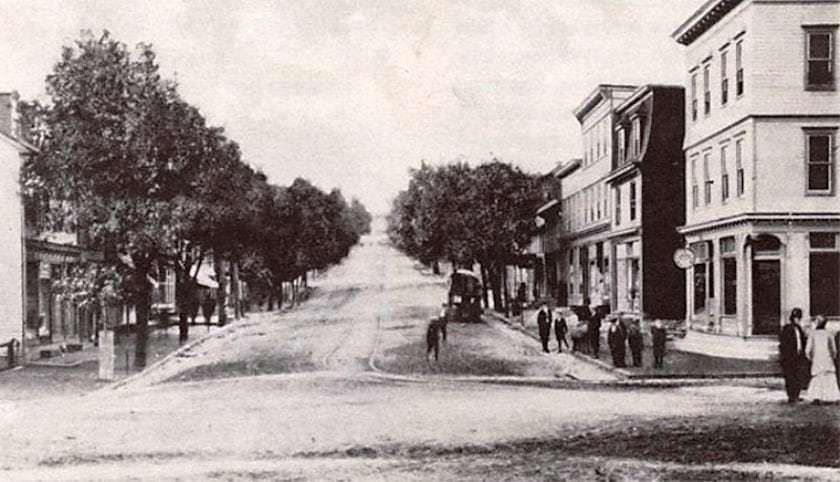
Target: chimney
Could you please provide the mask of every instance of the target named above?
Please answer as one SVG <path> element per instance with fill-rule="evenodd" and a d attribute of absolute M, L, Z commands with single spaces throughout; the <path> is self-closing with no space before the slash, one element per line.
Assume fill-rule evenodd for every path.
<path fill-rule="evenodd" d="M 8 136 L 16 139 L 20 139 L 20 121 L 17 109 L 17 105 L 19 98 L 19 94 L 15 91 L 0 93 L 0 132 Z"/>

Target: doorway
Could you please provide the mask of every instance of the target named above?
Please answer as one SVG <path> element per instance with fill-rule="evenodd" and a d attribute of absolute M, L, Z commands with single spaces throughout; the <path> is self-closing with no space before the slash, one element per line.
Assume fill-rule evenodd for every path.
<path fill-rule="evenodd" d="M 780 262 L 777 258 L 772 260 L 753 260 L 752 273 L 753 295 L 752 299 L 753 315 L 753 335 L 777 335 L 780 328 L 781 308 Z"/>

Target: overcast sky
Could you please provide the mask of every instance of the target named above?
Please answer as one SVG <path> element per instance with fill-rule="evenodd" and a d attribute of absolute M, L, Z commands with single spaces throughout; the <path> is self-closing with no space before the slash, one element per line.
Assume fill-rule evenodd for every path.
<path fill-rule="evenodd" d="M 70 1 L 0 0 L 0 60 L 0 91 L 18 90 L 25 99 L 44 96 L 44 78 L 58 59 L 61 45 L 70 45 L 83 29 L 110 30 L 115 38 L 131 46 L 139 42 L 153 43 L 165 77 L 177 77 L 183 97 L 202 110 L 211 124 L 225 127 L 229 136 L 241 145 L 246 161 L 266 172 L 271 181 L 284 184 L 301 175 L 325 189 L 339 186 L 347 198 L 357 197 L 373 211 L 386 212 L 391 198 L 407 184 L 407 170 L 424 159 L 436 164 L 462 158 L 474 163 L 496 156 L 535 173 L 550 170 L 557 162 L 581 155 L 580 128 L 570 111 L 599 83 L 683 83 L 682 48 L 669 36 L 704 0 L 676 0 L 414 1 L 158 1 Z"/>

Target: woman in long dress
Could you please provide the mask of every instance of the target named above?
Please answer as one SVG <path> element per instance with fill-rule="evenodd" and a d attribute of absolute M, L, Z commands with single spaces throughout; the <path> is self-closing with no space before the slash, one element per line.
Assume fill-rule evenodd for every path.
<path fill-rule="evenodd" d="M 806 345 L 806 354 L 811 362 L 811 373 L 812 377 L 808 389 L 808 398 L 812 399 L 815 404 L 840 401 L 840 389 L 838 385 L 836 375 L 835 358 L 837 354 L 837 347 L 833 336 L 825 330 L 826 320 L 822 317 L 817 317 L 816 324 L 816 329 L 812 331 Z"/>

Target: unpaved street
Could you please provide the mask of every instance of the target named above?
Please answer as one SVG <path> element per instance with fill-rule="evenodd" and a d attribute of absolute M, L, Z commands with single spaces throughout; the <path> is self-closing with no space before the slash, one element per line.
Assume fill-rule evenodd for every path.
<path fill-rule="evenodd" d="M 305 304 L 283 313 L 257 314 L 217 331 L 126 382 L 78 397 L 4 402 L 0 407 L 0 429 L 4 434 L 0 456 L 0 480 L 124 479 L 177 480 L 254 480 L 297 479 L 326 480 L 557 480 L 746 479 L 771 475 L 779 479 L 831 480 L 840 466 L 840 420 L 838 407 L 787 406 L 777 384 L 756 382 L 718 383 L 669 388 L 621 386 L 610 375 L 567 355 L 541 355 L 532 340 L 497 324 L 453 325 L 439 365 L 425 364 L 423 338 L 426 321 L 437 312 L 446 289 L 442 279 L 420 270 L 376 236 L 368 236 L 346 261 L 315 281 L 315 294 Z"/>

